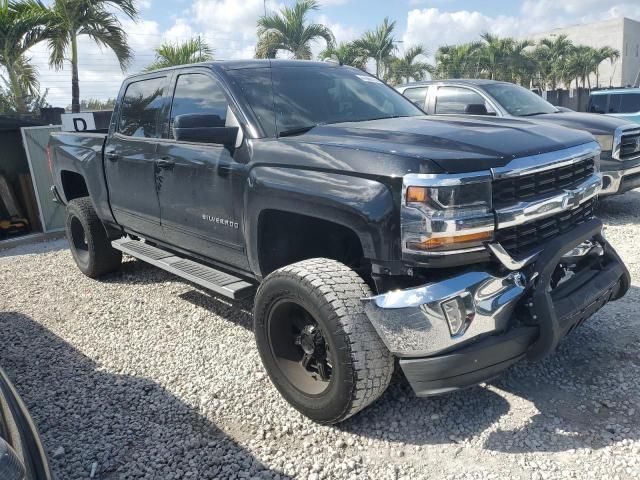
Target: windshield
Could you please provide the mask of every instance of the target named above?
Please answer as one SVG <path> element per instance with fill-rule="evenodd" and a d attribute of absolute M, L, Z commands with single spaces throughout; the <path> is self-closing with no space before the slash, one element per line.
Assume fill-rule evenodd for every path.
<path fill-rule="evenodd" d="M 527 89 L 513 84 L 491 84 L 483 85 L 482 88 L 486 91 L 510 114 L 516 116 L 530 116 L 540 114 L 553 113 L 557 113 L 559 110 L 541 97 Z"/>
<path fill-rule="evenodd" d="M 270 134 L 282 134 L 301 133 L 316 125 L 344 122 L 353 122 L 404 116 L 420 116 L 425 114 L 408 100 L 393 89 L 375 78 L 359 70 L 350 67 L 316 66 L 274 67 L 270 71 L 273 87 L 273 96 L 269 95 L 269 90 L 266 86 L 266 71 L 258 72 L 254 69 L 241 69 L 229 72 L 238 84 L 262 125 L 263 129 Z M 269 124 L 273 117 L 267 113 L 275 109 L 275 129 Z"/>

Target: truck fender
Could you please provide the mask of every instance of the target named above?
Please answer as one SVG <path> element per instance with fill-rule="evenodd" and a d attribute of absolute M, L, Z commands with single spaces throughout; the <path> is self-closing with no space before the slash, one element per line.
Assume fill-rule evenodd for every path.
<path fill-rule="evenodd" d="M 382 183 L 371 179 L 345 174 L 271 166 L 260 166 L 252 169 L 247 179 L 248 183 L 244 198 L 245 208 L 244 229 L 247 241 L 247 254 L 252 271 L 261 279 L 258 244 L 260 213 L 269 210 L 285 211 L 316 218 L 342 225 L 352 230 L 360 240 L 365 258 L 384 260 L 391 259 L 398 254 L 399 227 L 396 203 L 389 187 Z"/>
<path fill-rule="evenodd" d="M 64 201 L 68 203 L 71 199 L 67 198 L 63 188 L 61 175 L 63 171 L 72 172 L 82 176 L 99 218 L 109 223 L 116 223 L 109 206 L 108 189 L 105 178 L 102 159 L 104 140 L 97 143 L 95 137 L 59 133 L 51 136 L 55 139 L 51 143 L 52 153 L 55 157 L 54 181 Z M 55 141 L 58 136 L 64 136 L 64 141 Z"/>

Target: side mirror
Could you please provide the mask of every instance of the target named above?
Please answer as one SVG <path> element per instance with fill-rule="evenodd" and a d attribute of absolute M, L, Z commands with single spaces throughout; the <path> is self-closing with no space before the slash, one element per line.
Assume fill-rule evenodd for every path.
<path fill-rule="evenodd" d="M 235 146 L 237 135 L 238 137 L 239 126 L 225 126 L 224 120 L 217 115 L 201 114 L 185 114 L 176 116 L 173 123 L 173 131 L 175 140 L 200 143 L 219 144 L 231 147 Z"/>
<path fill-rule="evenodd" d="M 489 114 L 487 109 L 485 105 L 483 104 L 467 104 L 464 110 L 465 114 L 476 115 L 487 115 Z"/>

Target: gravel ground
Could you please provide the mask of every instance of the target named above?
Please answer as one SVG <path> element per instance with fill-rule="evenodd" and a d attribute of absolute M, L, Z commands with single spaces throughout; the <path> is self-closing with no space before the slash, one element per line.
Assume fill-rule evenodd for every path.
<path fill-rule="evenodd" d="M 63 240 L 0 251 L 0 364 L 10 374 L 37 423 L 58 479 L 90 478 L 111 479 L 148 478 L 159 479 L 198 478 L 405 479 L 438 478 L 481 479 L 640 478 L 640 326 L 637 315 L 640 305 L 640 257 L 637 244 L 640 231 L 640 192 L 601 202 L 598 211 L 607 224 L 607 235 L 626 261 L 635 280 L 627 297 L 606 307 L 562 343 L 556 355 L 538 364 L 519 364 L 495 381 L 466 391 L 430 399 L 418 399 L 400 378 L 376 404 L 336 428 L 315 425 L 290 408 L 279 396 L 262 369 L 251 333 L 251 304 L 237 308 L 151 266 L 128 258 L 121 272 L 98 282 L 84 277 L 75 266 Z"/>

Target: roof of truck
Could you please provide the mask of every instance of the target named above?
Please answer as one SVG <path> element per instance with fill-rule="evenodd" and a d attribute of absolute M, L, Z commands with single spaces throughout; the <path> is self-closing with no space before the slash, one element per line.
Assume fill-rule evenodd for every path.
<path fill-rule="evenodd" d="M 196 66 L 206 66 L 223 70 L 232 70 L 250 68 L 288 67 L 306 67 L 310 66 L 331 68 L 339 66 L 337 62 L 321 61 L 299 60 L 277 59 L 240 59 L 236 60 L 218 60 L 168 67 L 156 70 L 137 73 L 130 77 L 136 77 L 152 73 L 165 71 L 178 70 Z"/>
<path fill-rule="evenodd" d="M 505 82 L 487 79 L 458 79 L 454 78 L 452 79 L 444 79 L 412 82 L 400 85 L 396 88 L 405 87 L 422 86 L 434 84 L 445 83 L 470 84 L 468 85 L 481 85 L 490 84 L 509 83 Z"/>
<path fill-rule="evenodd" d="M 611 89 L 605 90 L 591 91 L 590 94 L 592 96 L 596 95 L 619 94 L 627 94 L 636 93 L 634 94 L 640 93 L 640 88 L 633 88 L 629 87 L 631 88 L 627 88 Z"/>

